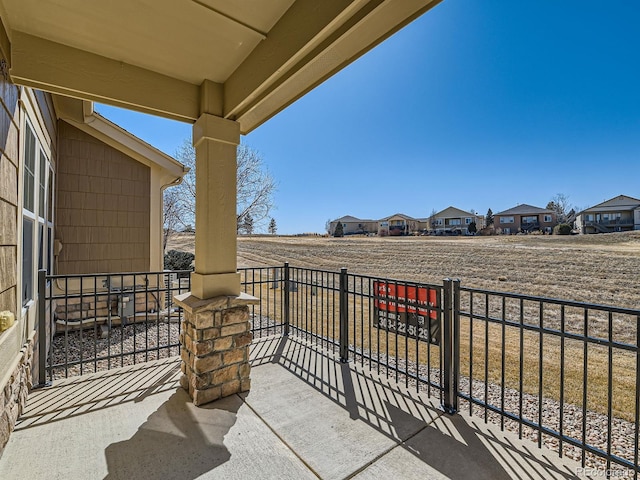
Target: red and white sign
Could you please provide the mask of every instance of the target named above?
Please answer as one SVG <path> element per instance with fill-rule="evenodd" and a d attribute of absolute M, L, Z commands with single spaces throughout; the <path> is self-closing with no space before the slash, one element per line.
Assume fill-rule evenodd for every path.
<path fill-rule="evenodd" d="M 403 335 L 437 344 L 439 337 L 438 304 L 438 290 L 419 286 L 380 281 L 374 281 L 374 313 L 373 326 Z"/>

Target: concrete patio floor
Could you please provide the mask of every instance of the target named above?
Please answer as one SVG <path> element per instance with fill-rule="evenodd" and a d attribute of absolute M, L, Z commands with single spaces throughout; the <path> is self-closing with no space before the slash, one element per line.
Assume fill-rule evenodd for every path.
<path fill-rule="evenodd" d="M 255 341 L 252 347 L 252 389 L 248 394 L 232 396 L 197 409 L 190 403 L 187 393 L 179 388 L 179 362 L 178 357 L 55 382 L 51 387 L 34 391 L 0 461 L 0 479 L 127 479 L 300 479 L 311 478 L 334 479 L 493 479 L 514 478 L 529 479 L 574 478 L 579 464 L 559 459 L 556 454 L 465 415 L 448 416 L 439 410 L 436 402 L 350 363 L 342 364 L 331 354 L 321 353 L 292 337 Z"/>

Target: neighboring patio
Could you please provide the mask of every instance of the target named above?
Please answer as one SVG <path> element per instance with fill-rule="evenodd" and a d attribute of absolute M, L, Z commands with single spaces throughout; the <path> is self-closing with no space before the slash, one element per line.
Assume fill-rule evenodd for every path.
<path fill-rule="evenodd" d="M 34 391 L 0 462 L 0 478 L 128 479 L 263 478 L 422 478 L 573 478 L 580 470 L 578 465 L 492 425 L 462 414 L 450 416 L 441 411 L 436 401 L 361 367 L 357 362 L 341 363 L 338 357 L 297 337 L 272 336 L 257 340 L 251 345 L 252 389 L 248 394 L 234 395 L 198 408 L 179 385 L 180 367 L 179 356 L 57 381 L 50 387 Z"/>

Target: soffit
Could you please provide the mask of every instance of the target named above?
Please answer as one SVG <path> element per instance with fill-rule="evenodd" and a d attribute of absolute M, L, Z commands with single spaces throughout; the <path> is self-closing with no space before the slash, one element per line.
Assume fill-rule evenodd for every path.
<path fill-rule="evenodd" d="M 40 0 L 4 0 L 3 4 L 12 29 L 68 46 L 196 84 L 206 79 L 223 83 L 265 36 L 294 0 L 250 0 L 236 3 L 208 0 L 199 2 L 188 0 L 114 0 L 99 2 L 80 0 L 60 0 L 52 3 Z"/>
<path fill-rule="evenodd" d="M 11 46 L 0 45 L 10 57 L 10 75 L 15 83 L 67 96 L 115 105 L 192 123 L 204 112 L 240 122 L 241 133 L 247 133 L 432 7 L 441 0 L 115 0 L 103 1 L 71 0 L 0 0 L 0 14 Z"/>

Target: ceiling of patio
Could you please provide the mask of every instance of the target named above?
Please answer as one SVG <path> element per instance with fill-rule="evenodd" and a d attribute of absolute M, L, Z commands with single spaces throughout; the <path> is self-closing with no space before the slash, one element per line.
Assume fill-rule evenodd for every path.
<path fill-rule="evenodd" d="M 111 0 L 102 2 L 81 0 L 0 0 L 0 14 L 7 35 L 2 39 L 3 48 L 10 52 L 10 75 L 15 83 L 69 96 L 120 106 L 192 123 L 204 112 L 239 121 L 243 133 L 249 132 L 396 31 L 437 4 L 440 0 L 156 0 Z"/>

